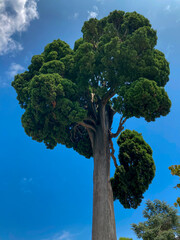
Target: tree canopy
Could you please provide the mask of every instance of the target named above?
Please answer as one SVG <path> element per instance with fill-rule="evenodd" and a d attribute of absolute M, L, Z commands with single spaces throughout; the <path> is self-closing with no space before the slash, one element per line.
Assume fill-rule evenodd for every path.
<path fill-rule="evenodd" d="M 144 240 L 175 240 L 180 237 L 180 230 L 179 217 L 177 214 L 177 210 L 167 204 L 163 201 L 157 200 L 152 201 L 148 200 L 146 203 L 146 207 L 144 211 L 143 212 L 143 216 L 148 220 L 144 222 L 140 222 L 139 224 L 132 224 L 132 227 L 138 238 L 142 238 Z"/>
<path fill-rule="evenodd" d="M 41 54 L 33 56 L 28 70 L 21 74 L 16 75 L 12 85 L 16 91 L 20 106 L 25 110 L 22 119 L 22 124 L 28 136 L 39 142 L 43 142 L 48 148 L 52 149 L 59 143 L 73 149 L 87 158 L 93 157 L 93 149 L 90 132 L 95 132 L 97 124 L 101 124 L 99 110 L 101 105 L 106 106 L 106 111 L 112 124 L 114 114 L 118 112 L 121 116 L 120 124 L 116 134 L 112 134 L 109 128 L 110 137 L 117 137 L 123 129 L 123 123 L 131 117 L 144 118 L 147 122 L 154 121 L 158 117 L 167 115 L 170 110 L 171 103 L 164 88 L 169 79 L 169 65 L 163 53 L 155 48 L 157 41 L 156 31 L 151 26 L 149 20 L 136 12 L 128 13 L 121 11 L 115 11 L 100 20 L 92 19 L 85 22 L 82 28 L 83 37 L 76 41 L 72 50 L 67 43 L 59 39 L 54 41 L 46 46 Z M 140 134 L 134 131 L 125 130 L 118 139 L 118 144 L 120 148 L 119 159 L 121 165 L 117 167 L 112 183 L 114 194 L 114 199 L 118 199 L 127 208 L 132 207 L 136 208 L 142 200 L 142 195 L 152 181 L 155 171 L 151 148 L 145 142 Z"/>

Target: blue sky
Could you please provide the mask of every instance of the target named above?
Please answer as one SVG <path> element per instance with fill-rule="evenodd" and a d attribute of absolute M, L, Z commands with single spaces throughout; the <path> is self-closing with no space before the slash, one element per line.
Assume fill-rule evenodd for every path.
<path fill-rule="evenodd" d="M 79 155 L 71 149 L 67 149 L 63 146 L 58 146 L 52 151 L 46 149 L 44 145 L 31 140 L 25 133 L 21 125 L 21 116 L 23 111 L 18 104 L 15 91 L 10 85 L 14 75 L 25 70 L 30 63 L 31 57 L 42 52 L 45 45 L 57 38 L 64 40 L 72 47 L 75 41 L 82 36 L 81 29 L 84 21 L 91 17 L 102 18 L 115 9 L 126 11 L 137 11 L 149 19 L 158 36 L 158 49 L 165 53 L 166 57 L 170 63 L 170 81 L 165 87 L 172 102 L 172 106 L 170 114 L 151 123 L 147 123 L 142 119 L 131 119 L 127 122 L 125 127 L 142 133 L 145 140 L 149 143 L 153 150 L 153 155 L 156 165 L 156 176 L 145 195 L 141 206 L 135 210 L 123 209 L 119 202 L 115 202 L 115 209 L 117 236 L 131 237 L 135 240 L 137 239 L 131 229 L 131 223 L 137 223 L 143 221 L 142 214 L 147 199 L 153 200 L 158 199 L 163 200 L 172 205 L 179 195 L 179 190 L 173 188 L 179 181 L 178 177 L 172 176 L 167 168 L 173 164 L 179 164 L 180 148 L 180 93 L 180 83 L 179 79 L 180 73 L 180 0 L 85 0 L 72 0 L 68 1 L 60 0 L 10 0 L 1 0 L 0 5 L 0 131 L 1 135 L 0 142 L 1 149 L 0 154 L 0 240 L 91 240 L 92 208 L 92 193 L 93 159 L 88 160 Z M 115 114 L 114 129 L 116 129 L 120 117 Z M 114 168 L 112 163 L 111 176 L 114 172 Z M 117 154 L 118 150 L 116 145 L 115 149 Z"/>

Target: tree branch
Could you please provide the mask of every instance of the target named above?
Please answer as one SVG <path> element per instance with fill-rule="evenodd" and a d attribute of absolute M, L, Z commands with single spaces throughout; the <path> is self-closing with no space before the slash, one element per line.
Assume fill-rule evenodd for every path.
<path fill-rule="evenodd" d="M 95 127 L 94 127 L 91 125 L 84 122 L 79 122 L 78 124 L 86 128 L 86 129 L 90 129 L 94 131 L 95 133 L 96 131 Z"/>
<path fill-rule="evenodd" d="M 110 135 L 110 145 L 111 153 L 110 154 L 114 162 L 115 167 L 117 168 L 118 166 L 116 159 L 114 155 L 115 150 L 114 149 L 112 140 L 111 136 L 111 132 Z"/>
<path fill-rule="evenodd" d="M 87 133 L 88 132 L 91 143 L 92 148 L 93 150 L 94 144 L 94 133 L 89 129 L 87 129 Z"/>
<path fill-rule="evenodd" d="M 104 96 L 102 100 L 102 104 L 105 105 L 106 105 L 109 100 L 115 95 L 115 92 L 111 90 L 109 90 Z"/>
<path fill-rule="evenodd" d="M 95 93 L 90 93 L 90 91 L 88 91 L 89 98 L 88 99 L 88 107 L 93 116 L 94 119 L 97 120 L 97 114 L 94 104 Z"/>
<path fill-rule="evenodd" d="M 116 138 L 124 128 L 123 124 L 126 122 L 127 118 L 123 118 L 123 115 L 120 120 L 119 126 L 116 133 L 110 133 L 111 138 Z"/>
<path fill-rule="evenodd" d="M 91 118 L 88 117 L 83 120 L 85 121 L 89 121 L 93 123 L 95 127 L 96 125 L 96 121 Z"/>

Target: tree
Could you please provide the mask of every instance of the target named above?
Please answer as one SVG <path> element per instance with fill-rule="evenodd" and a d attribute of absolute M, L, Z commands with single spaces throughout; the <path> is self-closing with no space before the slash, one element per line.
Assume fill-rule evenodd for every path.
<path fill-rule="evenodd" d="M 152 203 L 149 199 L 146 203 L 146 207 L 144 211 L 143 212 L 143 216 L 148 220 L 146 221 L 137 225 L 132 223 L 132 227 L 138 238 L 142 238 L 144 240 L 175 240 L 180 238 L 180 230 L 179 217 L 177 214 L 177 210 L 172 207 L 171 207 L 163 201 L 158 200 L 154 200 Z"/>
<path fill-rule="evenodd" d="M 174 175 L 179 176 L 180 178 L 180 165 L 173 165 L 169 167 L 169 170 L 171 170 L 171 174 Z M 178 197 L 176 202 L 174 204 L 177 208 L 179 206 L 180 208 L 180 197 Z M 180 184 L 178 184 L 174 187 L 176 188 L 180 188 Z"/>
<path fill-rule="evenodd" d="M 131 117 L 144 118 L 147 122 L 154 121 L 158 117 L 167 115 L 170 110 L 171 103 L 164 89 L 165 85 L 169 79 L 169 65 L 165 58 L 164 54 L 155 48 L 157 40 L 156 31 L 152 29 L 148 19 L 136 12 L 128 13 L 121 11 L 115 11 L 100 20 L 94 19 L 85 22 L 82 28 L 83 37 L 76 41 L 73 50 L 65 42 L 58 39 L 47 45 L 42 54 L 33 56 L 28 70 L 21 74 L 16 75 L 12 85 L 16 89 L 18 102 L 25 111 L 22 117 L 22 124 L 27 135 L 39 142 L 44 142 L 48 149 L 53 149 L 58 143 L 73 149 L 87 158 L 94 157 L 93 194 L 93 217 L 92 240 L 115 240 L 116 236 L 113 199 L 118 199 L 125 208 L 136 208 L 142 200 L 144 191 L 147 190 L 155 174 L 155 167 L 150 146 L 144 141 L 142 135 L 134 131 L 127 130 L 123 131 L 125 122 Z M 120 148 L 119 158 L 122 165 L 118 166 L 114 153 L 114 149 L 112 139 L 118 137 L 118 144 Z M 120 122 L 116 133 L 110 132 L 115 112 L 120 114 Z M 110 180 L 110 157 L 113 158 L 116 169 L 114 177 Z"/>

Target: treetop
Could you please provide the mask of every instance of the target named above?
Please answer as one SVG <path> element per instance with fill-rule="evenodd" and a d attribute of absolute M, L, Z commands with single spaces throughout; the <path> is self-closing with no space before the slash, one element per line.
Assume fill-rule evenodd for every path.
<path fill-rule="evenodd" d="M 92 156 L 92 150 L 89 136 L 88 129 L 95 130 L 97 124 L 100 124 L 99 115 L 99 105 L 105 105 L 111 117 L 117 112 L 127 119 L 133 117 L 144 117 L 146 121 L 153 121 L 158 117 L 167 115 L 170 109 L 171 103 L 163 87 L 169 81 L 169 64 L 166 60 L 164 54 L 155 48 L 157 41 L 156 31 L 151 26 L 149 20 L 136 12 L 128 13 L 121 11 L 113 11 L 106 17 L 99 20 L 95 19 L 91 19 L 85 22 L 82 28 L 83 37 L 76 41 L 72 50 L 67 43 L 59 39 L 54 41 L 46 46 L 42 54 L 33 56 L 28 70 L 21 74 L 16 75 L 12 85 L 15 89 L 17 93 L 17 98 L 21 106 L 25 111 L 22 117 L 22 123 L 26 133 L 38 142 L 44 142 L 47 147 L 52 149 L 59 143 L 72 147 L 78 152 L 88 158 Z"/>

